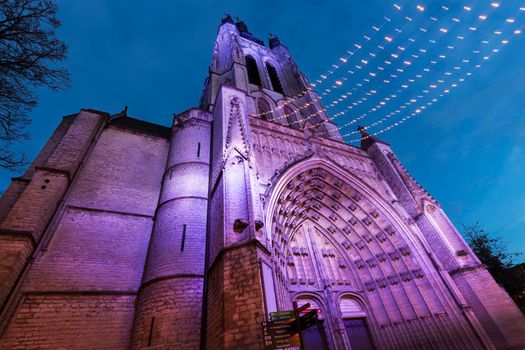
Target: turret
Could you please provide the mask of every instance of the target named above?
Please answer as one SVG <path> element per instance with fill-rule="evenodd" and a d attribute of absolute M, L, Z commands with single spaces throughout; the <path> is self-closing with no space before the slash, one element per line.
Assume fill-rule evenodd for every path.
<path fill-rule="evenodd" d="M 200 331 L 203 291 L 208 194 L 210 135 L 210 127 L 211 117 L 209 113 L 194 109 L 175 116 L 170 149 L 162 182 L 161 194 L 157 209 L 143 278 L 136 305 L 137 309 L 135 317 L 132 348 L 137 349 L 153 346 L 171 347 L 182 346 L 198 349 L 200 342 Z"/>

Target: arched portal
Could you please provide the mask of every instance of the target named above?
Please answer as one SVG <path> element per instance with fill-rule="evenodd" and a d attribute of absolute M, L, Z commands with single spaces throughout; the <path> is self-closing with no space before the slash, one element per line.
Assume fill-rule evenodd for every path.
<path fill-rule="evenodd" d="M 325 308 L 316 296 L 306 294 L 298 295 L 294 298 L 300 308 L 309 303 L 309 307 L 303 311 L 305 313 L 312 310 L 317 310 L 319 317 L 317 324 L 305 330 L 302 334 L 303 348 L 306 350 L 321 350 L 330 348 L 327 335 L 327 324 L 325 314 Z"/>
<path fill-rule="evenodd" d="M 286 309 L 295 296 L 302 293 L 316 293 L 325 306 L 327 336 L 335 348 L 349 348 L 353 340 L 347 337 L 348 327 L 369 336 L 369 344 L 381 344 L 382 348 L 396 348 L 427 349 L 441 346 L 478 348 L 479 342 L 440 280 L 417 238 L 417 233 L 392 205 L 375 190 L 357 177 L 339 166 L 326 160 L 312 158 L 295 164 L 282 174 L 271 190 L 267 204 L 266 225 L 274 260 L 279 308 Z M 350 317 L 341 306 L 351 306 L 344 294 L 359 296 L 361 317 Z"/>

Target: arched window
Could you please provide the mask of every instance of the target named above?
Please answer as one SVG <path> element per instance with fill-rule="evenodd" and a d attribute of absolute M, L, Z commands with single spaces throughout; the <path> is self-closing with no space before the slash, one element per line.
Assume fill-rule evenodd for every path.
<path fill-rule="evenodd" d="M 245 58 L 247 71 L 248 73 L 248 77 L 249 83 L 259 86 L 262 86 L 261 81 L 256 61 L 252 56 L 246 56 Z"/>
<path fill-rule="evenodd" d="M 273 118 L 270 105 L 264 98 L 258 98 L 257 103 L 257 107 L 259 115 L 264 119 L 268 120 L 272 120 Z"/>
<path fill-rule="evenodd" d="M 286 105 L 283 109 L 283 112 L 286 117 L 287 122 L 290 127 L 299 128 L 301 128 L 301 123 L 299 122 L 297 122 L 297 115 L 295 111 L 290 107 Z"/>
<path fill-rule="evenodd" d="M 278 75 L 277 71 L 272 65 L 267 62 L 266 65 L 267 70 L 269 75 L 273 90 L 282 94 L 284 94 L 284 92 Z"/>

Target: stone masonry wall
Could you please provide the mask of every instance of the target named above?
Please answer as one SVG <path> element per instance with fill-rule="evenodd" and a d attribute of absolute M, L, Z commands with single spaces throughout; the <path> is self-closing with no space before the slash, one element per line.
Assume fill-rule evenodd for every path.
<path fill-rule="evenodd" d="M 27 295 L 21 303 L 15 316 L 11 320 L 7 331 L 0 340 L 0 349 L 26 350 L 57 349 L 128 349 L 129 335 L 131 330 L 134 310 L 133 305 L 134 295 Z"/>
<path fill-rule="evenodd" d="M 465 299 L 466 299 L 494 344 L 500 349 L 517 349 L 522 348 L 525 344 L 525 317 L 512 300 L 504 289 L 497 284 L 487 270 L 482 267 L 455 272 L 452 277 Z"/>
<path fill-rule="evenodd" d="M 134 314 L 134 303 L 141 281 L 156 207 L 160 192 L 160 185 L 168 151 L 168 140 L 137 131 L 115 127 L 105 128 L 97 142 L 82 164 L 50 226 L 41 250 L 37 253 L 22 284 L 21 291 L 10 304 L 19 306 L 10 317 L 6 332 L 0 338 L 0 348 L 42 349 L 47 348 L 125 349 L 129 347 Z M 58 182 L 49 176 L 56 174 L 62 175 L 77 167 L 70 156 L 78 151 L 76 145 L 71 145 L 71 154 L 52 157 L 59 172 L 45 171 L 46 177 L 40 178 L 41 170 L 37 170 L 28 188 L 33 184 L 40 191 L 52 191 Z M 66 152 L 67 146 L 58 145 L 55 150 Z M 38 199 L 38 194 L 32 193 L 27 200 Z M 62 142 L 76 142 L 73 137 L 67 140 L 63 137 Z M 41 220 L 34 224 L 45 225 L 47 221 Z M 53 207 L 52 202 L 47 199 L 48 207 Z"/>
<path fill-rule="evenodd" d="M 219 256 L 209 270 L 208 313 L 206 349 L 262 349 L 262 332 L 261 323 L 264 319 L 264 298 L 262 290 L 259 259 L 260 255 L 265 253 L 252 241 L 241 245 L 228 248 Z"/>
<path fill-rule="evenodd" d="M 0 302 L 6 299 L 10 292 L 18 276 L 18 272 L 21 271 L 33 249 L 33 243 L 29 236 L 13 235 L 1 235 L 0 240 Z"/>
<path fill-rule="evenodd" d="M 202 303 L 203 277 L 182 277 L 154 281 L 149 285 L 144 285 L 140 292 L 141 296 L 138 302 L 133 333 L 132 349 L 163 349 L 174 348 L 176 343 L 176 349 L 198 349 L 200 342 Z"/>

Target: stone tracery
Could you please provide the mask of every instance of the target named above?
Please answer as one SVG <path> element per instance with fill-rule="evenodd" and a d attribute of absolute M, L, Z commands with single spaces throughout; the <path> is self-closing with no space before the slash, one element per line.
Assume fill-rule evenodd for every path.
<path fill-rule="evenodd" d="M 348 292 L 358 293 L 365 301 L 365 306 L 369 321 L 385 331 L 375 335 L 394 348 L 399 344 L 413 343 L 414 348 L 423 348 L 433 344 L 448 344 L 453 347 L 471 345 L 469 337 L 451 337 L 440 330 L 439 324 L 443 322 L 462 324 L 462 319 L 451 309 L 450 300 L 430 288 L 429 272 L 426 259 L 416 252 L 417 239 L 411 229 L 374 190 L 360 180 L 352 179 L 352 175 L 332 165 L 327 167 L 327 161 L 303 160 L 283 175 L 276 186 L 268 207 L 271 212 L 268 223 L 271 233 L 271 247 L 276 263 L 276 273 L 283 280 L 281 293 L 321 292 L 328 290 L 341 294 Z M 425 320 L 416 324 L 410 320 Z M 414 331 L 421 336 L 409 336 Z M 287 300 L 282 295 L 278 300 Z"/>

